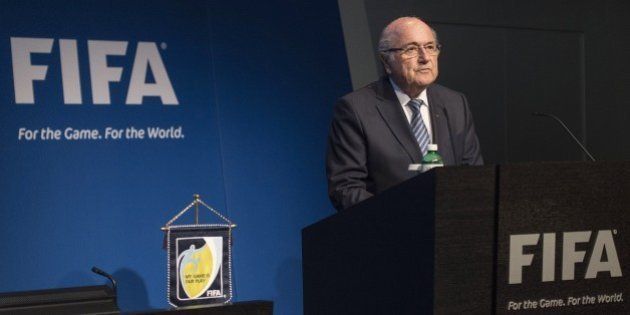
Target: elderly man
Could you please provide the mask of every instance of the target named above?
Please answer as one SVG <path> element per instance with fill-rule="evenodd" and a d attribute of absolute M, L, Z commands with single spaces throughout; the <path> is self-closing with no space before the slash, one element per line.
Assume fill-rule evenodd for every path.
<path fill-rule="evenodd" d="M 392 22 L 382 31 L 378 51 L 387 76 L 343 97 L 336 103 L 329 135 L 326 163 L 329 197 L 337 210 L 345 209 L 415 175 L 408 168 L 409 164 L 420 163 L 429 143 L 436 143 L 445 165 L 481 165 L 483 161 L 470 110 L 465 95 L 434 83 L 438 75 L 438 59 L 441 47 L 434 30 L 421 20 L 414 17 L 403 17 Z"/>

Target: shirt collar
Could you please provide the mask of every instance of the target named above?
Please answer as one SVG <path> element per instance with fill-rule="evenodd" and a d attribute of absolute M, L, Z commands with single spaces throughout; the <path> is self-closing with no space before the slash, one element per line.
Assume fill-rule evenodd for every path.
<path fill-rule="evenodd" d="M 410 97 L 401 90 L 391 78 L 389 78 L 390 83 L 391 83 L 398 100 L 402 106 L 406 105 L 411 99 Z M 425 88 L 416 99 L 421 100 L 423 101 L 425 105 L 429 106 L 428 98 L 427 97 L 426 88 Z"/>

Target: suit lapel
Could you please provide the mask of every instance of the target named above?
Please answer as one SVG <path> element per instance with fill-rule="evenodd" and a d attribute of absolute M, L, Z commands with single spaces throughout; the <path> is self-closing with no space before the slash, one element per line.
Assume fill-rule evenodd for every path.
<path fill-rule="evenodd" d="M 431 119 L 432 129 L 433 133 L 432 137 L 434 143 L 438 144 L 438 153 L 442 156 L 445 165 L 453 165 L 454 163 L 453 150 L 451 140 L 450 129 L 448 125 L 448 114 L 445 109 L 443 100 L 437 92 L 430 85 L 427 89 L 427 97 L 429 102 Z"/>
<path fill-rule="evenodd" d="M 385 75 L 379 82 L 376 87 L 376 94 L 379 99 L 377 103 L 377 109 L 393 134 L 407 153 L 413 163 L 420 163 L 422 155 L 418 144 L 416 140 L 413 136 L 408 122 L 390 83 L 388 78 Z"/>

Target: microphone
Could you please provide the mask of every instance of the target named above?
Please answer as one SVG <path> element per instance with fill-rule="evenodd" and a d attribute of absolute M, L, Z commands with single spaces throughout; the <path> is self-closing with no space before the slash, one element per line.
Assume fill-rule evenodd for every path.
<path fill-rule="evenodd" d="M 585 154 L 589 157 L 591 161 L 595 162 L 596 160 L 584 146 L 576 137 L 570 130 L 562 120 L 556 116 L 552 114 L 539 112 L 532 112 L 532 115 L 536 116 L 540 116 L 549 117 L 553 119 L 559 123 L 573 139 L 579 146 Z"/>
<path fill-rule="evenodd" d="M 113 277 L 109 274 L 102 270 L 94 266 L 91 269 L 91 271 L 108 279 L 112 284 L 114 292 L 115 295 L 117 291 L 117 284 Z"/>

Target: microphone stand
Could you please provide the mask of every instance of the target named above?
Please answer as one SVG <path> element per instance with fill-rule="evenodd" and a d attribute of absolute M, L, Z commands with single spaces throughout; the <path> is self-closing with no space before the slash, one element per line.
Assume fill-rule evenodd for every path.
<path fill-rule="evenodd" d="M 553 119 L 558 122 L 573 139 L 580 147 L 585 154 L 589 157 L 591 161 L 595 162 L 596 160 L 577 138 L 575 136 L 560 118 L 552 114 L 539 112 L 532 112 L 532 115 L 536 116 L 540 116 L 549 117 Z"/>

